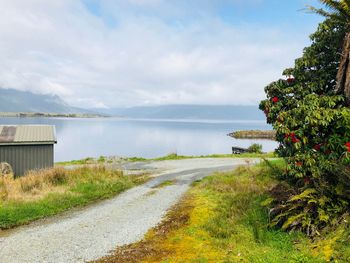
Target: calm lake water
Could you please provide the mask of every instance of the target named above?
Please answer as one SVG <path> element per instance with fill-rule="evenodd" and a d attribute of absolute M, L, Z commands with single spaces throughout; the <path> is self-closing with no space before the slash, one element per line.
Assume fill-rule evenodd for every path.
<path fill-rule="evenodd" d="M 47 124 L 56 126 L 57 137 L 58 143 L 55 147 L 55 161 L 65 161 L 87 157 L 112 156 L 117 156 L 130 157 L 134 156 L 150 158 L 163 156 L 175 152 L 180 155 L 203 155 L 219 153 L 231 153 L 231 147 L 236 146 L 247 147 L 253 143 L 262 143 L 264 151 L 273 151 L 277 145 L 276 142 L 268 140 L 236 140 L 226 135 L 234 130 L 253 129 L 271 129 L 264 121 L 240 121 L 166 120 L 142 120 L 111 118 L 87 119 L 52 118 L 0 118 L 0 124 Z"/>

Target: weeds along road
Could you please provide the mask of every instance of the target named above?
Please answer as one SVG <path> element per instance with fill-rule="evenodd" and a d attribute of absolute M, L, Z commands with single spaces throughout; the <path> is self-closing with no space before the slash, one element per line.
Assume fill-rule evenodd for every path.
<path fill-rule="evenodd" d="M 83 262 L 99 258 L 107 254 L 117 246 L 123 245 L 139 241 L 149 229 L 157 225 L 170 207 L 176 203 L 186 191 L 194 180 L 198 180 L 217 171 L 224 171 L 231 170 L 237 166 L 257 163 L 259 159 L 204 158 L 202 159 L 194 159 L 132 163 L 125 164 L 123 167 L 126 171 L 143 170 L 151 172 L 156 176 L 145 184 L 131 189 L 114 198 L 78 211 L 71 212 L 48 220 L 43 220 L 11 231 L 0 236 L 0 262 L 18 262 L 22 263 L 27 262 Z"/>

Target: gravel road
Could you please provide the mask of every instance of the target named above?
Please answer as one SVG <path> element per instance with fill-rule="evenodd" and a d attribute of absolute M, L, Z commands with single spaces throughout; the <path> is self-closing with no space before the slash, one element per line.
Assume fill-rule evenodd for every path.
<path fill-rule="evenodd" d="M 123 169 L 130 171 L 140 169 L 150 171 L 154 174 L 154 178 L 145 184 L 131 189 L 114 198 L 89 207 L 49 219 L 40 221 L 8 232 L 0 233 L 0 262 L 10 263 L 15 262 L 25 263 L 44 262 L 83 262 L 99 258 L 107 254 L 117 246 L 132 243 L 140 240 L 149 229 L 157 225 L 170 207 L 175 204 L 189 187 L 191 182 L 202 178 L 216 171 L 232 170 L 235 166 L 249 164 L 246 159 L 215 159 L 207 158 L 205 159 L 193 159 L 166 161 L 135 163 L 123 165 Z M 159 184 L 168 180 L 174 180 L 175 184 L 164 187 L 154 188 Z M 250 164 L 259 161 L 249 159 Z"/>

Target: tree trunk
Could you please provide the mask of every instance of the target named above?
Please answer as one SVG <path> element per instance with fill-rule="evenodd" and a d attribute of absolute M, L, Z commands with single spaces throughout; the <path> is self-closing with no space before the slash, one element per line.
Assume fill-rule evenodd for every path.
<path fill-rule="evenodd" d="M 346 98 L 348 103 L 350 102 L 350 33 L 347 33 L 345 37 L 342 51 L 342 55 L 337 75 L 336 79 L 337 83 L 336 88 L 336 93 L 339 94 L 344 94 Z"/>

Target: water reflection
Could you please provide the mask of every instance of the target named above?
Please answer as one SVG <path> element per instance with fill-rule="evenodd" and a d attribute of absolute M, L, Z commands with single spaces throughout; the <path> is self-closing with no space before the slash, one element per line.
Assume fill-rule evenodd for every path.
<path fill-rule="evenodd" d="M 218 153 L 231 153 L 231 146 L 236 146 L 247 147 L 253 143 L 262 143 L 264 151 L 271 151 L 277 146 L 276 142 L 265 140 L 238 140 L 228 137 L 227 134 L 235 130 L 250 129 L 269 129 L 270 127 L 263 122 L 226 121 L 166 120 L 139 120 L 110 118 L 106 119 L 79 119 L 57 118 L 0 118 L 0 124 L 48 124 L 56 126 L 58 143 L 55 147 L 55 161 L 61 161 L 84 158 L 89 156 L 93 157 L 97 157 L 101 155 L 138 156 L 149 158 L 161 156 L 175 152 L 182 155 L 202 155 Z"/>

